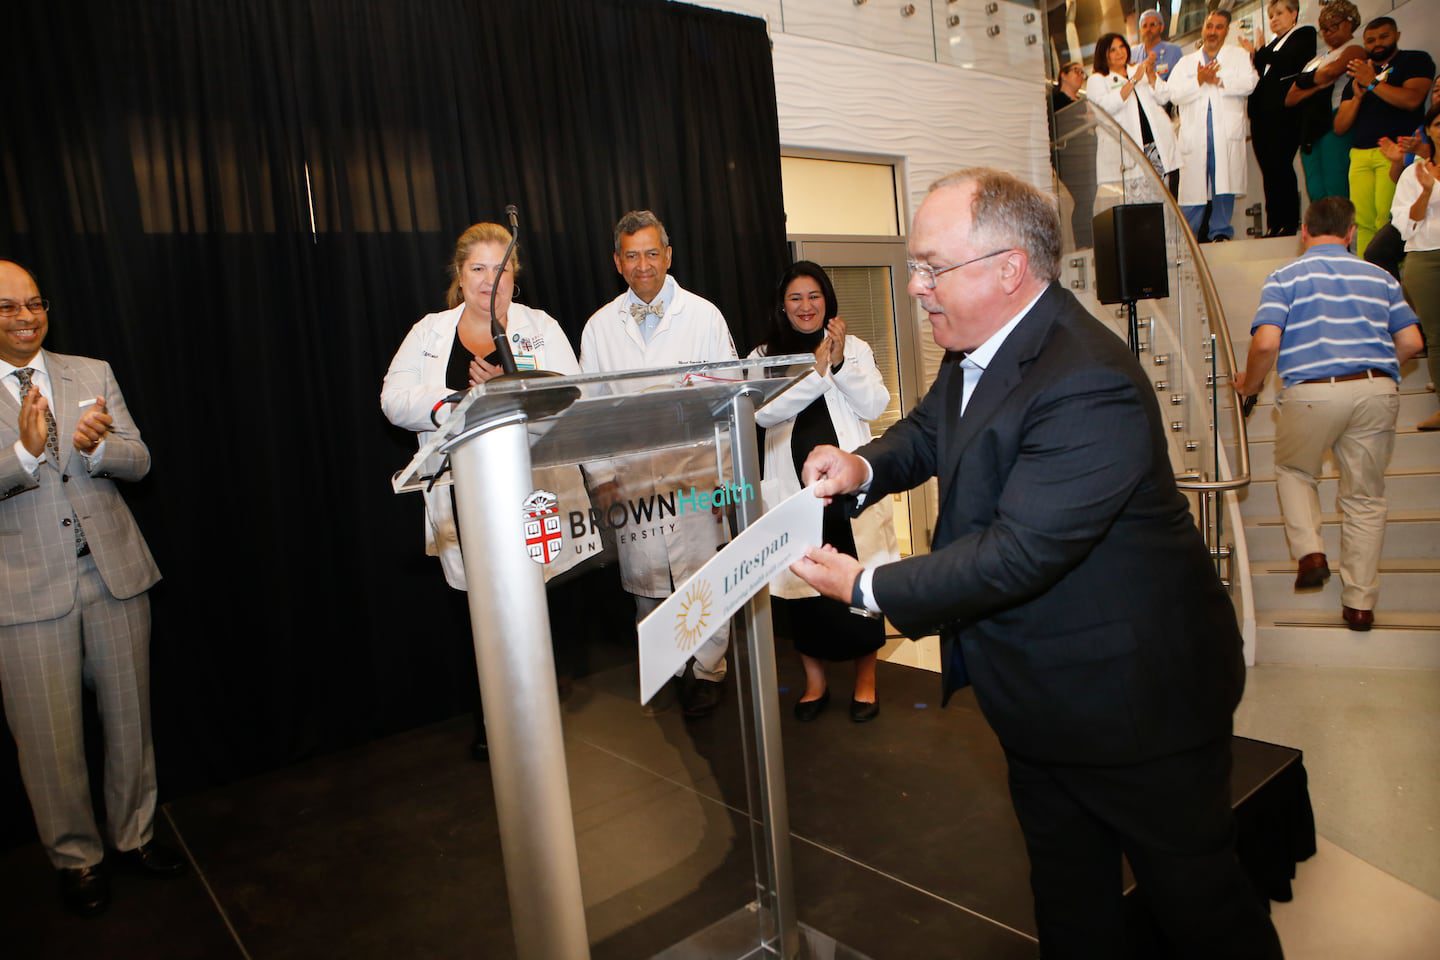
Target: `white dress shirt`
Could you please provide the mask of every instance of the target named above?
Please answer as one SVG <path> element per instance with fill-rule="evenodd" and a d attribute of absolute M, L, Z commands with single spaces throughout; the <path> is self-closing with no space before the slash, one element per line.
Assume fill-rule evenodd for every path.
<path fill-rule="evenodd" d="M 1440 189 L 1432 188 L 1424 219 L 1419 221 L 1410 220 L 1410 209 L 1423 192 L 1416 171 L 1417 165 L 1425 161 L 1418 157 L 1404 171 L 1397 182 L 1391 209 L 1392 222 L 1404 241 L 1406 253 L 1440 250 L 1440 194 Z"/>

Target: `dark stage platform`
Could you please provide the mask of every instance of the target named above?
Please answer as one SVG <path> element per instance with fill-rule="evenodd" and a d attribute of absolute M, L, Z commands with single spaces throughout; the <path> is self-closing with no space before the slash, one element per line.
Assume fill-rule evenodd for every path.
<path fill-rule="evenodd" d="M 460 718 L 170 803 L 161 830 L 181 842 L 195 869 L 179 880 L 118 875 L 109 913 L 84 921 L 62 915 L 44 853 L 34 843 L 0 857 L 0 940 L 5 958 L 255 958 L 506 958 L 514 955 L 488 767 L 467 759 L 469 718 Z M 786 691 L 784 741 L 800 920 L 873 958 L 1032 958 L 1036 951 L 1024 846 L 1008 802 L 1003 755 L 967 691 L 941 711 L 935 674 L 881 663 L 879 687 L 883 713 L 873 724 L 848 721 L 849 668 L 832 667 L 835 705 L 811 725 L 793 722 Z M 753 897 L 751 850 L 733 696 L 715 717 L 687 724 L 677 711 L 646 719 L 635 703 L 634 666 L 621 666 L 577 682 L 565 715 L 570 781 L 594 957 L 645 958 L 743 906 Z M 1287 899 L 1294 863 L 1314 850 L 1301 754 L 1289 748 L 1236 738 L 1233 783 L 1245 864 L 1273 898 Z M 780 657 L 781 683 L 800 683 L 798 662 L 789 654 Z"/>

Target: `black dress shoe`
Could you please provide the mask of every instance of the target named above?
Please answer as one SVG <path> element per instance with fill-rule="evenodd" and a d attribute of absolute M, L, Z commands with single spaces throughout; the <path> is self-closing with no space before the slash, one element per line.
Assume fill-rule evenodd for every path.
<path fill-rule="evenodd" d="M 878 700 L 869 702 L 852 699 L 849 711 L 850 719 L 856 723 L 863 723 L 868 722 L 876 718 L 880 711 Z"/>
<path fill-rule="evenodd" d="M 682 679 L 679 696 L 683 715 L 688 719 L 696 719 L 708 716 L 718 708 L 722 698 L 722 682 L 705 680 L 693 676 L 688 670 Z"/>
<path fill-rule="evenodd" d="M 135 849 L 118 853 L 118 861 L 127 868 L 155 875 L 173 875 L 185 872 L 186 862 L 178 852 L 162 843 L 153 840 Z"/>
<path fill-rule="evenodd" d="M 110 900 L 109 881 L 101 864 L 80 868 L 65 868 L 59 870 L 59 884 L 61 901 L 66 909 L 81 916 L 94 916 L 100 914 L 108 907 Z"/>
<path fill-rule="evenodd" d="M 809 722 L 814 720 L 824 711 L 830 700 L 828 688 L 818 698 L 808 701 L 801 700 L 794 703 L 793 712 L 795 719 L 801 722 Z"/>

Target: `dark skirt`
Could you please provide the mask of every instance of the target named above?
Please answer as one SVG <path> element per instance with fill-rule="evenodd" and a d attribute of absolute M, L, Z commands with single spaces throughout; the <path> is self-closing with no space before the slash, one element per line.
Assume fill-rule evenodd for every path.
<path fill-rule="evenodd" d="M 852 660 L 879 650 L 885 643 L 883 620 L 859 616 L 849 612 L 849 605 L 823 597 L 789 600 L 775 598 L 772 605 L 777 633 L 790 637 L 799 653 L 818 659 L 834 661 Z M 822 444 L 838 444 L 838 439 L 824 400 L 821 396 L 797 415 L 791 438 L 792 456 L 798 476 L 811 449 Z M 858 554 L 850 521 L 839 502 L 825 507 L 822 524 L 823 541 L 853 558 Z"/>
<path fill-rule="evenodd" d="M 817 659 L 831 661 L 853 660 L 879 650 L 885 643 L 884 620 L 867 618 L 850 613 L 848 605 L 823 597 L 813 597 L 793 600 L 774 598 L 772 604 L 776 633 L 792 638 L 795 649 L 802 654 Z"/>

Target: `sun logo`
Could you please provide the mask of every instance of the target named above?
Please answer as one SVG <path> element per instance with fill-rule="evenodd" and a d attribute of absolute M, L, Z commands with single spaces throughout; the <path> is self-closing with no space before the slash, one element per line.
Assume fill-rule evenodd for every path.
<path fill-rule="evenodd" d="M 689 588 L 680 603 L 679 609 L 676 615 L 675 632 L 677 648 L 688 652 L 707 636 L 707 630 L 711 617 L 711 602 L 712 590 L 708 581 L 701 580 Z"/>

